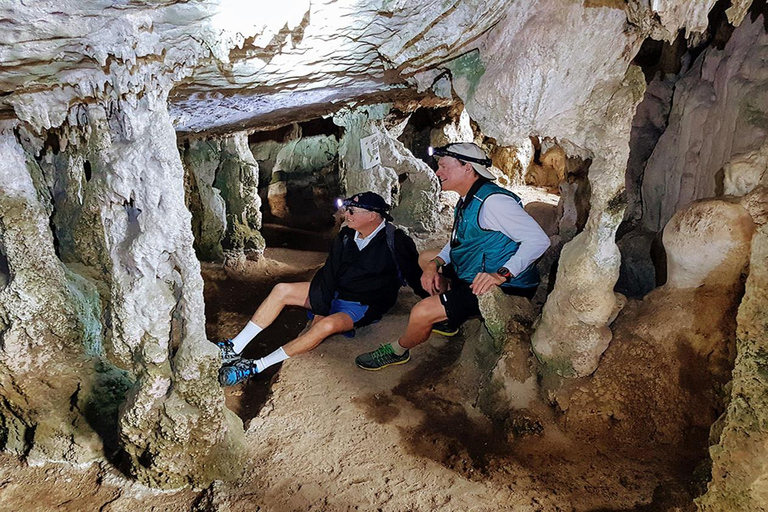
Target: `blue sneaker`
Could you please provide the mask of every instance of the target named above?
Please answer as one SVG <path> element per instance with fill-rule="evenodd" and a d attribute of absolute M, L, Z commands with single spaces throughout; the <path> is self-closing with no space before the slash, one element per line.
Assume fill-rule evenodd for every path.
<path fill-rule="evenodd" d="M 231 365 L 223 366 L 219 371 L 219 381 L 222 387 L 232 386 L 249 379 L 250 377 L 259 373 L 256 363 L 256 360 L 246 359 L 241 359 Z"/>
<path fill-rule="evenodd" d="M 226 339 L 222 341 L 216 342 L 216 344 L 220 351 L 222 360 L 222 365 L 230 365 L 242 359 L 242 357 L 234 351 L 234 346 L 231 339 Z"/>

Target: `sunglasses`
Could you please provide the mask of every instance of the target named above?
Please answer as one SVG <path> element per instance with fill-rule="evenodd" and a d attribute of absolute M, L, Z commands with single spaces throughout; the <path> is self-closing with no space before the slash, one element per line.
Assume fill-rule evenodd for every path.
<path fill-rule="evenodd" d="M 350 206 L 346 206 L 344 209 L 346 212 L 353 216 L 362 212 L 365 213 L 365 212 L 372 213 L 371 211 L 364 209 L 356 207 Z"/>

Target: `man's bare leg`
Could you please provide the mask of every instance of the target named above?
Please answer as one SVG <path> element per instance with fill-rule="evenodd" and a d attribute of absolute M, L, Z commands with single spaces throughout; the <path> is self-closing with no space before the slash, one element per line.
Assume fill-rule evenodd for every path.
<path fill-rule="evenodd" d="M 334 314 L 315 320 L 308 331 L 264 357 L 259 359 L 254 362 L 256 368 L 259 373 L 271 366 L 282 362 L 286 359 L 305 353 L 313 349 L 328 337 L 334 334 L 347 331 L 354 327 L 353 321 L 349 315 L 345 313 L 334 313 Z"/>
<path fill-rule="evenodd" d="M 239 355 L 252 340 L 257 335 L 264 329 L 272 324 L 285 306 L 298 306 L 309 307 L 308 300 L 310 282 L 301 282 L 297 283 L 278 283 L 257 309 L 249 322 L 236 337 L 232 339 L 233 351 Z"/>
<path fill-rule="evenodd" d="M 283 346 L 285 353 L 290 357 L 305 353 L 315 348 L 323 341 L 332 335 L 348 331 L 354 328 L 354 323 L 351 317 L 347 313 L 339 312 L 315 320 L 309 330 Z"/>
<path fill-rule="evenodd" d="M 306 307 L 309 294 L 310 282 L 299 282 L 297 283 L 278 283 L 272 290 L 269 295 L 261 304 L 252 317 L 251 321 L 263 329 L 271 325 L 285 306 L 299 306 Z"/>
<path fill-rule="evenodd" d="M 430 336 L 433 324 L 447 319 L 446 311 L 440 300 L 440 297 L 436 295 L 424 299 L 417 303 L 411 311 L 406 329 L 404 333 L 397 343 L 393 343 L 393 348 L 396 353 L 402 353 L 406 350 L 410 349 L 426 341 Z"/>

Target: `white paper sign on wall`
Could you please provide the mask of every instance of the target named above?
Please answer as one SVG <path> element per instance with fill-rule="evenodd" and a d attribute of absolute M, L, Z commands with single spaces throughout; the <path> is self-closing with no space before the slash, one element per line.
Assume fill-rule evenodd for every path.
<path fill-rule="evenodd" d="M 378 138 L 376 134 L 360 139 L 363 168 L 366 170 L 381 164 L 381 161 L 378 142 Z"/>

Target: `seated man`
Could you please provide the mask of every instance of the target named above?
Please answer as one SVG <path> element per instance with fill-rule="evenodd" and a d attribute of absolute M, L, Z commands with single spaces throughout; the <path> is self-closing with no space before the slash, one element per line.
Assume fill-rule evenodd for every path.
<path fill-rule="evenodd" d="M 375 351 L 359 355 L 355 360 L 359 367 L 368 370 L 376 370 L 409 361 L 409 350 L 428 339 L 432 331 L 450 334 L 469 318 L 480 314 L 478 296 L 499 285 L 504 293 L 532 298 L 540 281 L 535 262 L 550 245 L 549 238 L 533 218 L 522 209 L 521 199 L 511 192 L 492 183 L 494 176 L 488 169 L 492 162 L 481 149 L 473 143 L 458 143 L 435 149 L 429 148 L 438 159 L 437 175 L 443 190 L 457 192 L 462 196 L 454 210 L 454 222 L 451 238 L 438 255 L 427 264 L 421 279 L 422 286 L 431 296 L 419 302 L 411 312 L 405 332 L 397 342 L 384 345 Z M 447 320 L 448 327 L 432 325 Z"/>
<path fill-rule="evenodd" d="M 234 339 L 218 342 L 224 364 L 219 373 L 220 383 L 225 386 L 234 385 L 267 368 L 288 358 L 310 351 L 331 335 L 348 331 L 378 321 L 395 304 L 399 289 L 405 280 L 421 297 L 427 296 L 420 283 L 421 270 L 418 264 L 418 252 L 412 239 L 402 231 L 390 224 L 392 217 L 387 213 L 390 207 L 381 196 L 372 192 L 363 192 L 341 202 L 346 222 L 333 242 L 326 262 L 310 282 L 288 283 L 277 284 L 241 332 Z M 239 355 L 251 340 L 273 322 L 286 305 L 307 307 L 314 315 L 312 325 L 306 332 L 263 358 L 256 360 L 242 359 Z"/>

